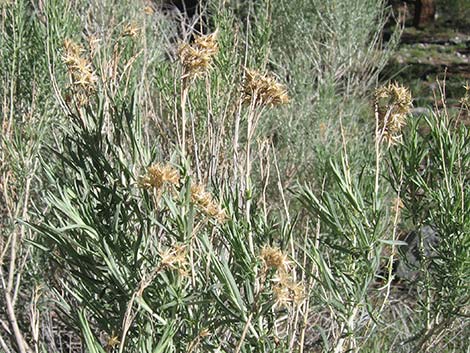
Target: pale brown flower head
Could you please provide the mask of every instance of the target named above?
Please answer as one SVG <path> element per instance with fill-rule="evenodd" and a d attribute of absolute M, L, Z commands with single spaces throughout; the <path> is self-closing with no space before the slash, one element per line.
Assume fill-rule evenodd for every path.
<path fill-rule="evenodd" d="M 291 301 L 290 299 L 290 295 L 289 290 L 287 287 L 281 285 L 277 285 L 273 287 L 273 290 L 274 296 L 276 300 L 276 305 L 280 306 L 281 307 L 285 307 L 289 305 Z"/>
<path fill-rule="evenodd" d="M 210 336 L 212 334 L 208 328 L 203 328 L 199 333 L 199 337 L 201 337 L 201 338 Z"/>
<path fill-rule="evenodd" d="M 407 115 L 409 114 L 412 106 L 412 98 L 409 89 L 396 83 L 391 83 L 386 86 L 381 87 L 376 90 L 375 95 L 376 114 L 378 115 L 379 131 L 388 142 L 390 145 L 398 142 L 401 137 L 401 130 L 406 124 Z"/>
<path fill-rule="evenodd" d="M 209 216 L 213 218 L 217 221 L 223 223 L 227 218 L 227 214 L 213 198 L 211 194 L 205 190 L 205 187 L 201 184 L 193 184 L 191 187 L 191 199 L 192 203 L 196 205 L 200 208 L 202 212 Z"/>
<path fill-rule="evenodd" d="M 300 283 L 293 283 L 293 284 L 290 288 L 291 292 L 291 296 L 292 300 L 295 304 L 300 304 L 305 298 L 305 287 Z"/>
<path fill-rule="evenodd" d="M 160 251 L 161 263 L 163 267 L 181 270 L 183 270 L 187 267 L 188 263 L 187 258 L 187 251 L 185 246 L 181 245 L 175 245 L 161 252 Z"/>
<path fill-rule="evenodd" d="M 467 80 L 466 85 L 463 86 L 464 90 L 465 88 L 465 93 L 463 97 L 460 99 L 460 103 L 463 109 L 464 108 L 469 109 L 470 103 L 470 85 L 468 81 Z"/>
<path fill-rule="evenodd" d="M 376 90 L 376 100 L 379 106 L 388 108 L 393 107 L 395 111 L 394 112 L 398 114 L 408 114 L 410 111 L 412 103 L 412 99 L 411 94 L 408 88 L 402 86 L 395 82 L 396 83 L 390 83 L 386 86 L 381 87 Z"/>
<path fill-rule="evenodd" d="M 137 37 L 142 29 L 133 23 L 128 23 L 130 24 L 127 24 L 121 34 L 121 37 L 132 37 L 130 38 Z"/>
<path fill-rule="evenodd" d="M 206 191 L 204 185 L 200 184 L 194 184 L 192 185 L 191 186 L 191 200 L 193 203 L 203 207 L 207 207 L 211 202 L 212 204 L 212 197 L 210 193 Z"/>
<path fill-rule="evenodd" d="M 193 43 L 182 43 L 178 49 L 178 54 L 183 67 L 183 78 L 192 77 L 198 77 L 207 73 L 211 68 L 214 56 L 218 53 L 217 34 L 217 30 L 213 33 L 208 35 L 196 36 Z"/>
<path fill-rule="evenodd" d="M 463 87 L 466 91 L 466 93 L 470 93 L 470 85 L 468 81 L 467 81 L 465 85 Z"/>
<path fill-rule="evenodd" d="M 399 215 L 404 207 L 404 204 L 402 200 L 398 195 L 397 197 L 392 200 L 392 213 L 394 214 L 398 213 Z"/>
<path fill-rule="evenodd" d="M 93 58 L 97 53 L 101 40 L 99 37 L 94 34 L 89 34 L 87 37 L 87 41 L 90 52 L 90 57 Z"/>
<path fill-rule="evenodd" d="M 141 188 L 150 189 L 155 188 L 159 189 L 166 183 L 177 185 L 179 182 L 179 175 L 178 171 L 173 168 L 169 163 L 164 165 L 157 163 L 147 168 L 147 173 L 139 178 L 139 185 Z"/>
<path fill-rule="evenodd" d="M 272 280 L 276 283 L 273 288 L 273 292 L 276 299 L 276 304 L 281 307 L 284 307 L 293 304 L 300 304 L 304 300 L 305 296 L 305 289 L 303 285 L 292 280 L 289 274 L 283 271 L 279 271 L 277 277 Z"/>
<path fill-rule="evenodd" d="M 260 257 L 264 264 L 268 268 L 272 268 L 278 271 L 287 272 L 290 263 L 287 257 L 287 255 L 283 254 L 281 250 L 277 248 L 268 246 L 264 246 L 261 250 Z"/>
<path fill-rule="evenodd" d="M 153 15 L 155 12 L 154 8 L 151 6 L 145 6 L 144 9 L 144 13 L 147 15 Z"/>
<path fill-rule="evenodd" d="M 90 91 L 95 89 L 97 78 L 93 70 L 91 63 L 81 55 L 85 50 L 79 45 L 68 39 L 64 41 L 64 52 L 62 59 L 66 66 L 72 78 L 73 85 L 84 91 Z"/>
<path fill-rule="evenodd" d="M 253 103 L 254 105 L 259 106 L 267 105 L 274 106 L 288 103 L 289 100 L 286 89 L 283 85 L 279 83 L 271 76 L 267 74 L 262 74 L 255 70 L 246 69 L 246 76 L 243 85 L 243 99 L 244 103 L 249 104 Z"/>
<path fill-rule="evenodd" d="M 275 269 L 275 276 L 270 280 L 273 284 L 272 289 L 276 302 L 277 306 L 283 307 L 294 304 L 299 304 L 304 300 L 305 292 L 303 285 L 294 281 L 290 272 L 290 262 L 280 249 L 268 246 L 264 246 L 261 250 L 260 257 L 264 264 L 264 271 L 268 269 Z"/>
<path fill-rule="evenodd" d="M 83 48 L 83 47 L 69 39 L 65 39 L 63 44 L 66 54 L 74 56 L 79 56 L 85 51 Z"/>
<path fill-rule="evenodd" d="M 114 349 L 114 348 L 120 344 L 120 341 L 118 335 L 113 331 L 111 335 L 107 337 L 106 342 L 106 348 L 110 350 Z"/>
<path fill-rule="evenodd" d="M 217 222 L 222 223 L 226 221 L 228 217 L 224 209 L 223 209 L 217 204 L 214 201 L 202 210 L 209 216 L 216 220 Z"/>

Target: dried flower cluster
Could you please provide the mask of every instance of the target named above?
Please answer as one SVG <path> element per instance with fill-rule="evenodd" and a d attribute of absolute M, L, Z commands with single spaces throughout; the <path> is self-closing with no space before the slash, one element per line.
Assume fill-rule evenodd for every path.
<path fill-rule="evenodd" d="M 269 105 L 274 106 L 284 104 L 286 104 L 289 100 L 286 89 L 283 85 L 278 83 L 273 77 L 267 74 L 262 74 L 255 70 L 246 69 L 246 77 L 243 86 L 243 101 L 248 104 L 253 103 L 258 106 Z"/>
<path fill-rule="evenodd" d="M 155 188 L 159 189 L 166 183 L 177 185 L 180 179 L 178 171 L 176 170 L 169 164 L 163 165 L 159 163 L 151 166 L 147 168 L 147 173 L 139 178 L 139 185 L 141 188 L 150 189 Z"/>
<path fill-rule="evenodd" d="M 144 13 L 147 15 L 152 15 L 156 12 L 155 11 L 152 6 L 145 6 L 144 9 Z"/>
<path fill-rule="evenodd" d="M 81 55 L 85 50 L 79 45 L 68 39 L 64 40 L 64 54 L 62 57 L 64 63 L 65 63 L 72 78 L 73 85 L 83 91 L 88 92 L 94 90 L 97 82 L 97 77 L 94 72 L 91 63 Z"/>
<path fill-rule="evenodd" d="M 112 350 L 113 349 L 120 344 L 120 342 L 119 337 L 115 334 L 114 330 L 111 335 L 107 338 L 106 347 L 108 350 Z"/>
<path fill-rule="evenodd" d="M 387 140 L 389 144 L 395 144 L 401 137 L 401 129 L 406 123 L 407 116 L 410 112 L 412 105 L 412 98 L 409 89 L 396 83 L 391 83 L 386 86 L 381 87 L 376 90 L 375 95 L 376 112 L 378 119 L 378 126 L 380 135 L 383 139 Z"/>
<path fill-rule="evenodd" d="M 208 72 L 211 67 L 214 56 L 218 53 L 217 35 L 217 31 L 208 35 L 196 36 L 193 43 L 190 44 L 186 43 L 181 44 L 178 50 L 178 54 L 183 67 L 183 78 L 191 78 L 200 76 Z"/>
<path fill-rule="evenodd" d="M 395 214 L 397 213 L 400 214 L 404 207 L 404 204 L 402 199 L 398 196 L 392 200 L 392 213 Z"/>
<path fill-rule="evenodd" d="M 121 37 L 132 37 L 130 38 L 136 37 L 138 36 L 141 30 L 138 26 L 132 23 L 128 23 L 130 24 L 127 24 L 121 34 Z"/>
<path fill-rule="evenodd" d="M 283 254 L 281 250 L 277 248 L 268 246 L 263 246 L 260 256 L 266 268 L 272 268 L 278 271 L 287 272 L 289 268 L 290 263 L 287 257 L 287 255 Z"/>
<path fill-rule="evenodd" d="M 187 255 L 187 251 L 185 246 L 181 245 L 175 245 L 171 247 L 161 252 L 160 251 L 161 263 L 162 268 L 168 268 L 177 270 L 181 276 L 187 276 L 188 272 L 187 268 L 188 266 Z"/>
<path fill-rule="evenodd" d="M 260 257 L 264 264 L 265 270 L 270 269 L 275 269 L 276 274 L 273 280 L 274 284 L 273 288 L 273 292 L 276 298 L 277 305 L 283 307 L 293 303 L 298 304 L 302 302 L 304 298 L 305 292 L 303 285 L 294 281 L 290 273 L 290 262 L 285 254 L 283 254 L 281 250 L 277 248 L 268 246 L 264 246 L 261 250 Z"/>
<path fill-rule="evenodd" d="M 219 204 L 215 202 L 211 194 L 205 190 L 204 186 L 200 184 L 196 184 L 191 186 L 191 199 L 192 203 L 196 205 L 201 209 L 203 213 L 215 219 L 216 221 L 221 222 L 225 221 L 227 218 L 226 212 L 221 208 Z"/>
<path fill-rule="evenodd" d="M 468 110 L 470 105 L 470 86 L 469 82 L 466 82 L 466 85 L 462 87 L 465 89 L 465 93 L 463 97 L 460 99 L 460 103 L 462 107 Z"/>
<path fill-rule="evenodd" d="M 305 294 L 305 290 L 303 285 L 292 280 L 288 273 L 284 272 L 278 272 L 277 277 L 273 280 L 276 284 L 273 288 L 274 296 L 275 294 L 277 304 L 282 307 L 284 307 L 292 303 L 299 304 L 304 300 Z"/>

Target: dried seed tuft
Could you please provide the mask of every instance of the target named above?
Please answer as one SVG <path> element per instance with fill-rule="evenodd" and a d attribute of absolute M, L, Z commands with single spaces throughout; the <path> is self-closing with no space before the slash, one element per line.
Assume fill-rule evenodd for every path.
<path fill-rule="evenodd" d="M 194 78 L 199 77 L 207 73 L 211 68 L 214 56 L 218 53 L 217 34 L 217 30 L 213 33 L 208 35 L 197 36 L 192 44 L 184 43 L 181 44 L 178 49 L 178 54 L 183 67 L 183 73 L 182 78 Z"/>
<path fill-rule="evenodd" d="M 380 137 L 386 140 L 390 144 L 395 144 L 401 139 L 401 130 L 406 124 L 406 120 L 407 116 L 410 112 L 412 105 L 412 98 L 409 89 L 396 83 L 391 83 L 386 86 L 378 88 L 375 93 L 375 100 L 376 114 L 378 118 L 378 126 L 380 133 Z"/>
<path fill-rule="evenodd" d="M 147 168 L 147 173 L 139 178 L 138 184 L 141 188 L 150 189 L 155 188 L 159 189 L 166 183 L 177 185 L 179 182 L 179 173 L 169 164 L 163 165 L 159 163 L 151 166 Z"/>
<path fill-rule="evenodd" d="M 274 106 L 288 103 L 289 100 L 285 86 L 279 83 L 271 76 L 267 74 L 262 74 L 255 70 L 246 69 L 246 76 L 243 85 L 243 101 L 247 104 L 253 104 L 256 106 L 265 106 L 267 105 Z"/>

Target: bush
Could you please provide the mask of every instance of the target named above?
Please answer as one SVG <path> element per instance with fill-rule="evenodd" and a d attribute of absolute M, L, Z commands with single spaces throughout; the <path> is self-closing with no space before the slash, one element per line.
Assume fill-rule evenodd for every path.
<path fill-rule="evenodd" d="M 121 7 L 106 1 L 100 5 L 78 2 L 64 4 L 52 1 L 43 4 L 20 1 L 3 5 L 2 31 L 3 97 L 1 168 L 2 223 L 1 280 L 1 320 L 0 345 L 5 352 L 76 351 L 105 352 L 253 352 L 360 351 L 459 350 L 466 340 L 454 337 L 468 329 L 468 162 L 468 128 L 457 126 L 450 113 L 429 114 L 416 121 L 408 117 L 412 100 L 407 89 L 392 83 L 378 90 L 370 107 L 370 92 L 395 42 L 383 49 L 380 37 L 388 11 L 381 0 L 337 2 L 304 1 L 292 2 L 207 2 L 214 31 L 206 35 L 193 34 L 188 41 L 176 42 L 173 22 L 144 1 Z M 401 280 L 412 299 L 398 290 L 396 267 L 414 265 L 404 263 L 405 240 L 399 235 L 408 229 L 418 235 L 416 277 Z M 440 239 L 432 248 L 425 247 L 424 229 L 431 229 Z M 468 108 L 468 97 L 463 97 L 462 113 Z"/>

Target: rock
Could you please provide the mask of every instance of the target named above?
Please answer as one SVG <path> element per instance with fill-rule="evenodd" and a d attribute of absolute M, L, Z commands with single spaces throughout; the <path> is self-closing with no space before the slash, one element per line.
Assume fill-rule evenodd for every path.
<path fill-rule="evenodd" d="M 435 248 L 439 242 L 439 237 L 436 231 L 430 226 L 424 226 L 417 231 L 412 231 L 406 235 L 404 240 L 408 245 L 404 246 L 400 249 L 401 255 L 399 263 L 397 267 L 396 276 L 401 279 L 412 281 L 416 280 L 419 272 L 419 268 L 423 257 L 429 257 L 435 254 Z M 422 242 L 422 249 L 421 247 Z"/>
<path fill-rule="evenodd" d="M 412 108 L 410 114 L 414 117 L 419 117 L 419 116 L 432 114 L 432 110 L 430 108 L 420 107 L 414 107 L 416 108 Z"/>

